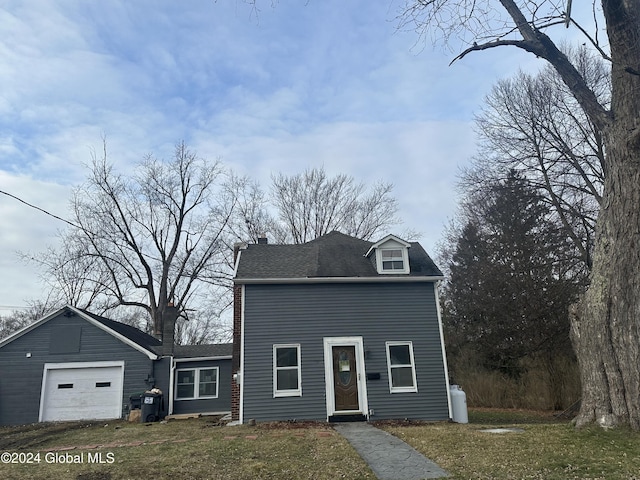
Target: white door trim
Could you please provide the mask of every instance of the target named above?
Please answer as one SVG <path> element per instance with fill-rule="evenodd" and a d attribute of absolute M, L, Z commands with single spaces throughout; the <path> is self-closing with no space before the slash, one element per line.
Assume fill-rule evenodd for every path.
<path fill-rule="evenodd" d="M 365 368 L 364 356 L 363 339 L 360 335 L 351 337 L 323 337 L 324 349 L 325 378 L 326 392 L 326 397 L 327 419 L 336 413 L 333 367 L 333 357 L 332 348 L 335 346 L 351 346 L 355 347 L 355 352 L 359 406 L 359 411 L 349 412 L 344 413 L 362 414 L 368 418 L 368 405 Z"/>
<path fill-rule="evenodd" d="M 48 378 L 48 372 L 52 370 L 67 369 L 73 369 L 77 368 L 82 369 L 100 367 L 120 367 L 121 372 L 119 390 L 119 398 L 121 399 L 116 410 L 115 406 L 113 418 L 120 418 L 122 415 L 122 400 L 124 389 L 124 373 L 125 361 L 103 361 L 101 362 L 80 362 L 58 363 L 46 363 L 44 364 L 41 388 L 41 394 L 39 412 L 39 422 L 43 422 L 43 416 L 45 407 L 47 378 Z"/>

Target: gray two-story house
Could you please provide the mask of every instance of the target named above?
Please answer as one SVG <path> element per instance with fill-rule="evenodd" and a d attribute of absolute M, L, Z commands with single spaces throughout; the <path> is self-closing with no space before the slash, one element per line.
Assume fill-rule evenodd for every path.
<path fill-rule="evenodd" d="M 270 245 L 263 239 L 257 244 L 237 245 L 234 284 L 234 337 L 232 367 L 232 415 L 236 421 L 307 420 L 336 421 L 344 419 L 395 419 L 448 420 L 451 415 L 447 367 L 436 286 L 443 275 L 419 243 L 405 241 L 391 234 L 373 244 L 335 231 L 309 242 L 295 245 Z"/>

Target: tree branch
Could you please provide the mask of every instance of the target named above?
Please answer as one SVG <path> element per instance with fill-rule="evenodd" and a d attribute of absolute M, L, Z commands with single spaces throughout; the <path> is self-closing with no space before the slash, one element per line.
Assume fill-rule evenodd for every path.
<path fill-rule="evenodd" d="M 467 48 L 452 60 L 449 65 L 450 66 L 456 61 L 461 59 L 473 51 L 479 51 L 502 46 L 514 46 L 538 55 L 538 53 L 534 44 L 525 40 L 497 40 L 482 44 L 475 44 L 471 47 Z"/>

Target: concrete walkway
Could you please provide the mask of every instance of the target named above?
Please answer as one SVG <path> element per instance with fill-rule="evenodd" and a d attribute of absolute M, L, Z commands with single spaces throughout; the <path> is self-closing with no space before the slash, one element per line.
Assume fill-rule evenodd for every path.
<path fill-rule="evenodd" d="M 335 430 L 348 440 L 353 447 L 374 472 L 379 480 L 417 480 L 439 478 L 448 476 L 447 472 L 400 439 L 365 422 L 354 422 L 350 423 L 334 423 Z"/>

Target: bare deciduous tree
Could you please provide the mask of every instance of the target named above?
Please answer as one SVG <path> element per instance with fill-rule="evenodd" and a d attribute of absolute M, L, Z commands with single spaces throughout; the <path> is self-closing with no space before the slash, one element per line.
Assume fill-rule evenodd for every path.
<path fill-rule="evenodd" d="M 4 339 L 19 330 L 42 318 L 56 308 L 60 306 L 52 298 L 48 298 L 44 301 L 36 301 L 30 302 L 28 308 L 20 310 L 15 310 L 8 314 L 4 315 L 0 315 L 0 340 Z"/>
<path fill-rule="evenodd" d="M 637 314 L 640 310 L 640 227 L 640 44 L 640 0 L 600 0 L 606 26 L 606 46 L 599 40 L 598 25 L 592 34 L 574 21 L 566 1 L 552 0 L 525 1 L 509 0 L 468 2 L 461 0 L 406 0 L 406 8 L 401 16 L 405 24 L 413 24 L 420 33 L 437 32 L 446 40 L 457 37 L 466 42 L 466 47 L 456 58 L 461 59 L 472 52 L 506 46 L 515 46 L 545 60 L 556 70 L 597 131 L 602 133 L 605 155 L 604 165 L 605 177 L 600 210 L 597 220 L 590 286 L 581 300 L 572 310 L 572 338 L 580 366 L 582 385 L 582 404 L 576 423 L 579 427 L 594 422 L 604 427 L 627 425 L 636 430 L 640 429 L 640 332 Z M 603 104 L 582 74 L 551 38 L 552 27 L 561 25 L 574 26 L 584 35 L 585 41 L 611 63 L 612 95 L 610 105 Z"/>
<path fill-rule="evenodd" d="M 278 220 L 273 228 L 276 238 L 281 242 L 304 243 L 334 230 L 367 240 L 398 223 L 397 212 L 397 201 L 391 196 L 392 184 L 378 183 L 368 190 L 364 183 L 356 183 L 353 177 L 344 174 L 328 177 L 323 168 L 314 168 L 297 175 L 287 176 L 279 174 L 272 177 L 272 203 L 278 214 Z"/>
<path fill-rule="evenodd" d="M 257 243 L 258 238 L 269 235 L 275 238 L 274 225 L 275 221 L 269 212 L 269 202 L 266 195 L 257 181 L 246 176 L 242 177 L 232 174 L 226 184 L 226 188 L 236 197 L 236 208 L 228 226 L 230 242 L 239 241 L 245 241 Z M 229 247 L 229 253 L 233 248 L 232 243 Z M 232 259 L 229 265 L 232 267 Z"/>
<path fill-rule="evenodd" d="M 203 160 L 182 143 L 176 146 L 173 159 L 166 162 L 149 155 L 137 167 L 134 174 L 129 176 L 118 174 L 107 161 L 106 146 L 102 158 L 94 157 L 88 182 L 75 191 L 72 199 L 73 223 L 77 226 L 64 234 L 62 250 L 44 256 L 41 260 L 47 268 L 45 274 L 55 279 L 66 297 L 66 301 L 82 308 L 98 308 L 103 315 L 108 309 L 120 306 L 140 308 L 147 312 L 152 332 L 157 335 L 161 333 L 163 312 L 170 301 L 182 311 L 188 312 L 187 308 L 201 292 L 203 285 L 227 285 L 231 274 L 226 263 L 227 245 L 222 239 L 236 201 L 230 190 L 222 187 L 223 171 L 221 165 Z"/>
<path fill-rule="evenodd" d="M 516 169 L 527 178 L 532 186 L 545 193 L 544 198 L 557 221 L 574 243 L 585 270 L 590 270 L 592 263 L 593 240 L 596 220 L 601 200 L 604 180 L 604 147 L 602 135 L 592 124 L 553 68 L 547 66 L 534 75 L 521 72 L 511 79 L 499 81 L 486 98 L 485 106 L 475 120 L 480 138 L 480 151 L 471 168 L 465 170 L 461 180 L 466 189 L 481 190 L 489 182 L 501 179 L 512 169 Z M 601 59 L 582 48 L 568 55 L 603 103 L 607 104 L 611 92 L 609 70 Z"/>

